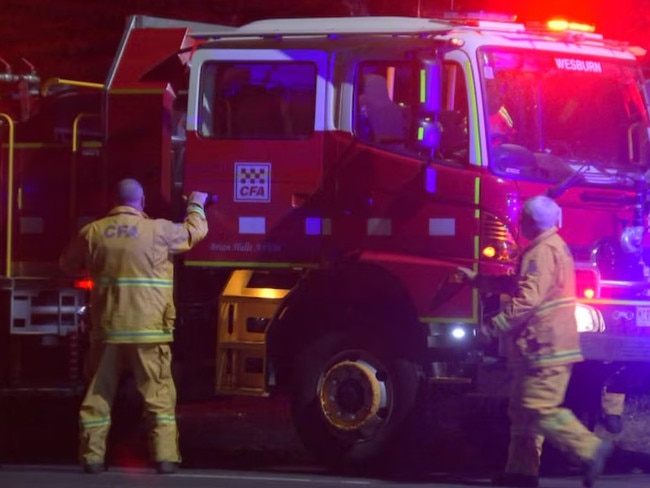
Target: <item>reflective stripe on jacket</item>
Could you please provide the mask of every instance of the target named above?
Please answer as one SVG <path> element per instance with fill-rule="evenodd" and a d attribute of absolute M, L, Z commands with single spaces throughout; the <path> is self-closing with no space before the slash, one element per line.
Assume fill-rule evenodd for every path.
<path fill-rule="evenodd" d="M 518 280 L 517 292 L 503 312 L 493 318 L 492 322 L 499 332 L 507 335 L 509 344 L 509 357 L 513 364 L 522 363 L 531 367 L 561 365 L 582 361 L 575 312 L 576 303 L 574 262 L 569 249 L 555 227 L 544 232 L 532 241 L 522 255 Z"/>
<path fill-rule="evenodd" d="M 203 208 L 190 204 L 185 222 L 176 223 L 163 219 L 150 219 L 142 212 L 128 206 L 117 206 L 110 211 L 107 216 L 88 224 L 81 229 L 77 238 L 62 255 L 60 263 L 64 270 L 70 272 L 86 267 L 94 284 L 91 294 L 91 338 L 110 343 L 145 343 L 172 342 L 176 312 L 173 301 L 173 268 L 172 255 L 189 250 L 207 234 L 207 224 Z"/>

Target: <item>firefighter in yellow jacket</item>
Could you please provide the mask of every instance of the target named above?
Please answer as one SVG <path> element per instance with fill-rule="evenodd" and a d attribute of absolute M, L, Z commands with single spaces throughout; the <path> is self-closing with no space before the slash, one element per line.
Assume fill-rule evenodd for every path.
<path fill-rule="evenodd" d="M 162 474 L 175 472 L 181 459 L 178 446 L 178 435 L 175 416 L 176 391 L 171 372 L 171 349 L 175 317 L 173 298 L 173 270 L 172 255 L 188 250 L 206 236 L 208 230 L 204 210 L 207 194 L 195 191 L 189 196 L 185 221 L 177 224 L 163 219 L 151 219 L 144 213 L 145 195 L 139 181 L 126 179 L 119 182 L 117 190 L 117 205 L 106 216 L 83 227 L 61 257 L 60 264 L 63 270 L 71 273 L 86 268 L 94 284 L 91 294 L 91 353 L 90 382 L 80 409 L 80 460 L 86 473 L 99 473 L 105 470 L 106 441 L 111 421 L 111 408 L 121 374 L 127 370 L 132 372 L 152 424 L 150 436 L 152 452 L 157 471 Z"/>
<path fill-rule="evenodd" d="M 601 417 L 600 422 L 605 430 L 613 434 L 620 434 L 623 430 L 623 422 L 622 418 L 625 407 L 626 394 L 625 381 L 628 374 L 626 366 L 622 366 L 609 378 L 607 379 L 606 383 L 601 392 Z"/>
<path fill-rule="evenodd" d="M 567 246 L 558 233 L 559 207 L 553 200 L 545 196 L 537 196 L 524 202 L 521 220 L 522 235 L 531 242 L 521 256 L 518 273 L 510 302 L 499 314 L 492 318 L 490 325 L 485 332 L 494 337 L 503 336 L 508 347 L 508 363 L 512 378 L 508 410 L 510 421 L 510 441 L 505 471 L 493 479 L 493 485 L 515 487 L 537 487 L 539 482 L 539 470 L 543 441 L 548 439 L 563 451 L 581 460 L 584 467 L 584 485 L 590 488 L 601 473 L 612 450 L 612 442 L 600 439 L 580 422 L 569 409 L 559 407 L 564 400 L 573 364 L 583 360 L 580 349 L 575 314 L 576 303 L 574 261 Z M 483 287 L 489 280 L 469 275 L 475 279 L 475 286 Z"/>

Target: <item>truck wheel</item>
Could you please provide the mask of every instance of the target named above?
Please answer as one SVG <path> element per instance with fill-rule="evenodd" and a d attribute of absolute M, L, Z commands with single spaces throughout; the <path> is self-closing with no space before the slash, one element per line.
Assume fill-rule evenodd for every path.
<path fill-rule="evenodd" d="M 414 362 L 392 357 L 350 344 L 343 335 L 329 335 L 317 341 L 303 351 L 296 360 L 291 402 L 292 416 L 298 435 L 307 449 L 315 455 L 318 461 L 341 467 L 359 467 L 378 457 L 387 447 L 415 404 L 418 384 L 418 369 Z"/>

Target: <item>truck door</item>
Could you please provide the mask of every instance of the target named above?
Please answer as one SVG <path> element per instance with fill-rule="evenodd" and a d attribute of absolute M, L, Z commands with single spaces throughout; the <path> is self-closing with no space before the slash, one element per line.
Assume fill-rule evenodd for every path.
<path fill-rule="evenodd" d="M 440 140 L 431 156 L 413 147 L 413 120 L 427 120 L 428 114 L 421 115 L 412 100 L 419 99 L 413 92 L 418 86 L 413 64 L 407 60 L 370 60 L 361 61 L 356 68 L 354 80 L 353 129 L 359 142 L 347 165 L 337 173 L 338 202 L 345 207 L 333 224 L 335 238 L 350 239 L 346 249 L 363 242 L 363 258 L 378 261 L 409 284 L 420 313 L 467 319 L 473 310 L 468 305 L 471 293 L 469 289 L 440 301 L 434 309 L 430 302 L 446 282 L 458 263 L 471 264 L 475 257 L 475 245 L 479 222 L 476 217 L 476 191 L 480 168 L 470 163 L 468 126 L 469 100 L 465 74 L 460 63 L 448 61 L 443 64 L 439 89 L 442 93 L 440 113 L 435 114 L 440 125 Z"/>
<path fill-rule="evenodd" d="M 322 172 L 326 90 L 326 53 L 306 50 L 287 51 L 268 49 L 260 50 L 200 49 L 193 55 L 189 94 L 184 187 L 186 192 L 197 189 L 218 195 L 218 202 L 207 209 L 210 231 L 206 240 L 193 250 L 187 262 L 205 265 L 267 265 L 271 263 L 283 263 L 288 266 L 313 261 L 319 254 L 321 231 L 312 200 L 320 184 Z"/>

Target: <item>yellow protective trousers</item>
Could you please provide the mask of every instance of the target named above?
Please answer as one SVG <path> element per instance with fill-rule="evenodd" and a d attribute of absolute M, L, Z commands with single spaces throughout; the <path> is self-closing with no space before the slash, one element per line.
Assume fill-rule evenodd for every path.
<path fill-rule="evenodd" d="M 181 460 L 178 445 L 178 433 L 175 414 L 176 398 L 176 391 L 171 372 L 171 350 L 168 343 L 156 344 L 108 343 L 103 345 L 99 356 L 90 358 L 91 369 L 95 370 L 80 409 L 80 461 L 86 464 L 103 463 L 106 451 L 106 441 L 111 422 L 111 408 L 122 374 L 127 371 L 132 371 L 138 389 L 144 400 L 144 405 L 151 423 L 150 435 L 151 453 L 155 462 L 169 461 L 177 463 Z"/>
<path fill-rule="evenodd" d="M 571 364 L 562 366 L 544 367 L 532 369 L 520 368 L 514 371 L 508 410 L 511 423 L 510 430 L 510 441 L 505 472 L 538 476 L 543 443 L 546 438 L 565 453 L 586 463 L 593 459 L 596 451 L 602 441 L 579 421 L 570 410 L 560 407 L 564 400 L 572 369 Z"/>
<path fill-rule="evenodd" d="M 601 404 L 602 410 L 605 415 L 617 415 L 621 416 L 623 414 L 624 410 L 626 395 L 625 393 L 619 393 L 611 392 L 606 389 L 603 389 L 601 397 Z"/>

